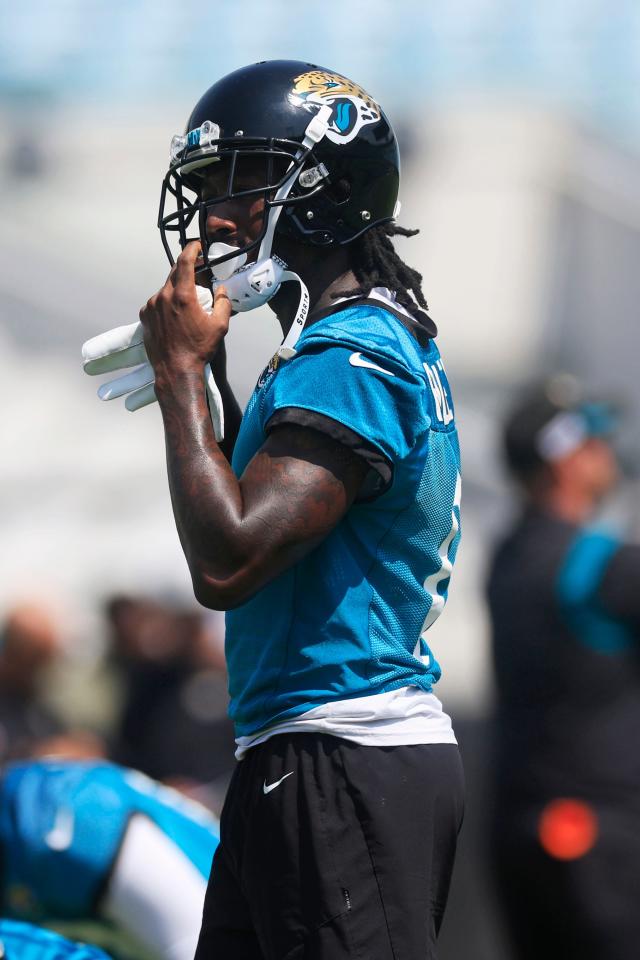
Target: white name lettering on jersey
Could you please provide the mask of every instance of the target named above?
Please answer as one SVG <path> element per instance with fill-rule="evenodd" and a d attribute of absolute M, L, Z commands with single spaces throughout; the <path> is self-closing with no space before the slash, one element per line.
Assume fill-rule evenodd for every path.
<path fill-rule="evenodd" d="M 440 376 L 440 371 L 444 372 L 442 361 L 438 360 L 436 364 L 431 364 L 423 363 L 434 398 L 437 419 L 446 426 L 452 421 L 454 416 L 449 404 L 447 393 L 442 383 Z"/>

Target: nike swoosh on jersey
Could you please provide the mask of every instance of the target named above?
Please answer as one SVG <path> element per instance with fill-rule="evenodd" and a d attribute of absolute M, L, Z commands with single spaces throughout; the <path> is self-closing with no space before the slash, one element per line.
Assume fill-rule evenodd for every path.
<path fill-rule="evenodd" d="M 277 787 L 289 776 L 293 775 L 294 771 L 291 771 L 283 776 L 280 780 L 269 785 L 267 785 L 265 780 L 263 784 L 263 792 L 265 796 Z"/>
<path fill-rule="evenodd" d="M 369 361 L 362 357 L 361 353 L 355 352 L 349 356 L 349 363 L 353 366 L 373 369 L 390 376 L 396 376 L 393 372 L 389 371 L 370 361 Z"/>
<path fill-rule="evenodd" d="M 57 811 L 56 818 L 53 827 L 45 836 L 45 842 L 50 849 L 57 851 L 62 851 L 67 849 L 71 846 L 74 835 L 75 819 L 73 810 L 64 807 Z"/>

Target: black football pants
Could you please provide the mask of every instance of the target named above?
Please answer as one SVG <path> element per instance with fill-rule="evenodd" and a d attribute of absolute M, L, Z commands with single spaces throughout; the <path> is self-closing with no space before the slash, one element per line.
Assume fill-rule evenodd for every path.
<path fill-rule="evenodd" d="M 235 770 L 222 813 L 220 845 L 215 855 L 206 897 L 196 960 L 339 960 L 356 957 L 365 960 L 432 960 L 447 898 L 463 807 L 463 774 L 457 745 L 363 746 L 325 734 L 295 733 L 276 736 L 251 749 Z"/>

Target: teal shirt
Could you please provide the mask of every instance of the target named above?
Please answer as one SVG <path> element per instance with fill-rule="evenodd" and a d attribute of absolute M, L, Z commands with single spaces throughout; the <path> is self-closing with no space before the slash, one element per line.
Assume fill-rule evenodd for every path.
<path fill-rule="evenodd" d="M 231 699 L 230 710 L 238 736 L 246 736 L 328 702 L 380 693 L 413 684 L 429 692 L 440 677 L 440 668 L 422 636 L 444 606 L 460 535 L 460 456 L 450 388 L 435 340 L 420 343 L 393 311 L 369 301 L 339 309 L 304 330 L 292 359 L 271 364 L 261 377 L 246 409 L 234 452 L 233 469 L 239 477 L 265 440 L 273 417 L 285 409 L 329 418 L 363 440 L 389 468 L 390 479 L 376 497 L 357 501 L 322 543 L 301 561 L 275 578 L 243 605 L 227 614 L 226 652 Z"/>

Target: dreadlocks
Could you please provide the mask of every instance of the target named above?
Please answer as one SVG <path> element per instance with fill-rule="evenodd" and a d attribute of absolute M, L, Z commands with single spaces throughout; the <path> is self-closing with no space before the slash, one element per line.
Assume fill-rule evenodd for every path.
<path fill-rule="evenodd" d="M 387 223 L 370 229 L 366 232 L 351 245 L 351 267 L 360 287 L 354 290 L 341 292 L 336 296 L 367 296 L 373 287 L 380 286 L 386 287 L 395 292 L 397 301 L 413 315 L 419 315 L 421 306 L 425 311 L 429 308 L 421 287 L 422 277 L 420 273 L 403 262 L 395 250 L 390 238 L 397 235 L 407 237 L 415 236 L 420 231 L 407 229 L 392 223 Z"/>

